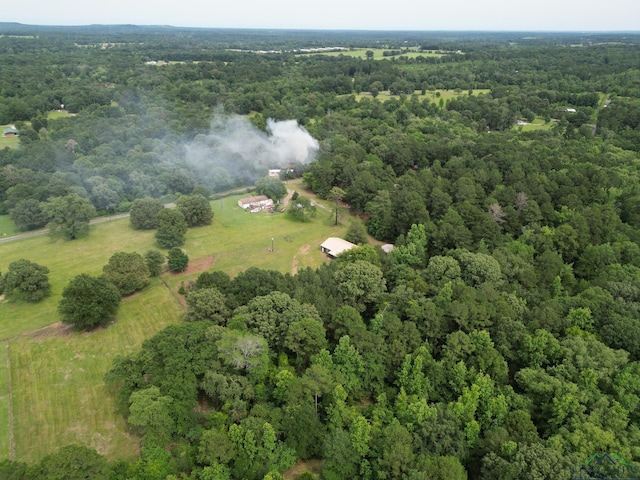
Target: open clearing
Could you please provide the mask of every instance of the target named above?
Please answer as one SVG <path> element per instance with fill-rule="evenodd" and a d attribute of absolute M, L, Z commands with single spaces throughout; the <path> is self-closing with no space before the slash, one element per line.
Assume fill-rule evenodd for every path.
<path fill-rule="evenodd" d="M 13 148 L 17 148 L 20 142 L 19 136 L 13 136 L 5 137 L 3 134 L 4 129 L 10 127 L 15 129 L 14 125 L 0 125 L 0 149 L 4 149 L 6 147 Z"/>
<path fill-rule="evenodd" d="M 136 231 L 130 228 L 128 218 L 92 225 L 88 237 L 73 241 L 52 240 L 47 236 L 33 237 L 0 245 L 0 271 L 5 271 L 11 262 L 23 258 L 49 267 L 52 295 L 36 305 L 18 301 L 0 300 L 0 336 L 3 340 L 0 358 L 0 459 L 9 458 L 9 411 L 7 345 L 10 345 L 13 411 L 14 460 L 36 462 L 59 447 L 71 443 L 86 444 L 111 459 L 132 459 L 138 455 L 139 439 L 115 409 L 112 392 L 107 391 L 103 378 L 116 354 L 128 354 L 137 350 L 143 341 L 168 325 L 180 321 L 184 308 L 175 292 L 181 283 L 195 278 L 203 271 L 213 268 L 224 271 L 232 276 L 252 266 L 290 273 L 295 258 L 297 269 L 318 266 L 326 259 L 318 247 L 328 236 L 343 236 L 347 225 L 333 226 L 331 213 L 319 208 L 315 221 L 304 223 L 292 222 L 285 214 L 247 213 L 236 205 L 242 194 L 210 202 L 215 214 L 212 225 L 189 230 L 184 248 L 190 258 L 190 269 L 180 274 L 164 274 L 161 279 L 155 279 L 140 293 L 124 299 L 114 325 L 90 333 L 73 331 L 58 322 L 57 305 L 63 289 L 72 278 L 81 273 L 98 275 L 112 254 L 121 251 L 144 253 L 155 246 L 154 231 Z M 292 187 L 307 195 L 295 182 Z M 273 237 L 274 251 L 270 251 Z"/>
<path fill-rule="evenodd" d="M 379 48 L 357 49 L 353 49 L 340 51 L 320 52 L 316 52 L 301 54 L 298 55 L 312 55 L 341 56 L 341 55 L 364 59 L 367 59 L 366 52 L 369 51 L 373 51 L 373 60 L 381 60 L 385 59 L 389 60 L 401 57 L 411 58 L 424 57 L 441 57 L 451 52 L 433 51 L 422 51 L 417 48 L 410 48 L 408 52 L 403 52 L 399 55 L 389 56 L 384 56 L 384 51 L 398 51 L 401 49 L 385 49 Z"/>
<path fill-rule="evenodd" d="M 468 90 L 454 89 L 456 90 L 440 90 L 426 91 L 423 95 L 421 90 L 415 90 L 413 94 L 410 94 L 417 96 L 420 100 L 425 99 L 429 99 L 434 103 L 438 104 L 441 98 L 445 102 L 450 99 L 457 98 L 464 95 L 469 95 Z M 388 90 L 379 92 L 376 99 L 383 102 L 392 99 L 399 99 L 401 95 L 392 95 Z M 356 100 L 359 101 L 365 98 L 373 99 L 374 97 L 368 92 L 363 92 L 356 95 Z M 476 96 L 480 94 L 486 94 L 490 93 L 490 89 L 472 89 L 472 95 Z"/>

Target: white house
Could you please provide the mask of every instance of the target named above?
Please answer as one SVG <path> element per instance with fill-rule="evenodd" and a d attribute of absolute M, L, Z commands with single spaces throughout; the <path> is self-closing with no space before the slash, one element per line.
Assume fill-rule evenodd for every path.
<path fill-rule="evenodd" d="M 255 196 L 243 198 L 238 200 L 238 204 L 241 208 L 250 210 L 253 213 L 261 210 L 267 208 L 271 208 L 274 204 L 273 200 L 263 195 Z"/>
<path fill-rule="evenodd" d="M 358 246 L 341 238 L 334 237 L 330 237 L 322 243 L 320 247 L 322 252 L 327 254 L 329 256 L 334 258 L 341 253 Z"/>

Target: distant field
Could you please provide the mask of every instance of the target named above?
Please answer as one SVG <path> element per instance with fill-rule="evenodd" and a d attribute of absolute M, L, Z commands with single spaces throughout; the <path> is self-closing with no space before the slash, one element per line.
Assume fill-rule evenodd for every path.
<path fill-rule="evenodd" d="M 47 119 L 55 119 L 69 117 L 74 115 L 70 113 L 65 110 L 54 110 L 56 111 L 51 111 L 47 113 Z"/>
<path fill-rule="evenodd" d="M 433 103 L 438 103 L 442 99 L 445 101 L 449 99 L 456 98 L 464 95 L 468 95 L 468 90 L 458 90 L 451 89 L 447 90 L 425 91 L 424 96 L 421 90 L 415 90 L 413 94 L 417 96 L 421 99 L 431 99 Z M 397 99 L 401 97 L 398 95 L 391 95 L 389 91 L 381 91 L 376 98 L 380 101 L 385 101 L 391 99 Z M 472 89 L 472 95 L 486 94 L 490 93 L 490 89 Z M 364 92 L 356 95 L 356 100 L 359 101 L 364 98 L 373 98 L 371 94 L 367 92 Z"/>
<path fill-rule="evenodd" d="M 35 305 L 11 301 L 0 301 L 0 338 L 4 339 L 0 356 L 0 460 L 9 456 L 8 411 L 6 345 L 11 343 L 15 460 L 34 462 L 63 445 L 75 442 L 91 446 L 111 459 L 131 459 L 137 455 L 139 439 L 129 432 L 102 380 L 116 353 L 126 354 L 135 351 L 143 341 L 167 325 L 180 321 L 183 309 L 175 292 L 180 284 L 208 269 L 222 270 L 233 276 L 251 266 L 288 272 L 309 266 L 316 267 L 326 260 L 318 245 L 329 236 L 341 236 L 348 225 L 333 226 L 330 213 L 320 208 L 315 222 L 303 223 L 292 222 L 283 214 L 249 214 L 237 206 L 238 195 L 210 202 L 216 214 L 212 225 L 189 230 L 184 248 L 190 258 L 190 267 L 186 274 L 175 275 L 166 273 L 142 291 L 122 303 L 115 323 L 107 328 L 89 333 L 71 332 L 58 322 L 57 306 L 62 290 L 69 280 L 80 273 L 99 274 L 111 255 L 118 251 L 136 251 L 140 253 L 155 247 L 154 231 L 133 231 L 127 218 L 93 225 L 88 237 L 73 241 L 51 240 L 47 235 L 0 244 L 0 271 L 4 271 L 12 261 L 24 258 L 49 267 L 52 296 Z M 292 185 L 305 195 L 299 185 Z M 271 253 L 271 237 L 275 249 Z"/>
<path fill-rule="evenodd" d="M 327 52 L 321 52 L 306 54 L 303 55 L 317 55 L 338 56 L 343 55 L 357 58 L 366 59 L 366 52 L 371 51 L 374 53 L 373 58 L 375 60 L 390 59 L 402 56 L 409 58 L 416 58 L 420 56 L 425 57 L 440 57 L 447 54 L 449 52 L 431 51 L 420 51 L 416 49 L 394 56 L 384 56 L 383 53 L 391 49 L 369 48 L 371 49 L 354 49 L 341 51 Z"/>
<path fill-rule="evenodd" d="M 525 132 L 530 131 L 542 130 L 546 130 L 551 129 L 555 122 L 547 122 L 546 124 L 544 119 L 540 117 L 535 117 L 533 122 L 523 125 L 516 125 L 514 128 L 520 129 Z"/>

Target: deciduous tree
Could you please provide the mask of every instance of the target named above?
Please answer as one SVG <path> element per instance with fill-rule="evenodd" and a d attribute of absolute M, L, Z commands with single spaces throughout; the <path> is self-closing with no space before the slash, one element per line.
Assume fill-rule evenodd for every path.
<path fill-rule="evenodd" d="M 189 259 L 188 255 L 179 247 L 174 247 L 169 250 L 167 258 L 168 260 L 168 267 L 171 272 L 181 272 L 187 269 Z"/>
<path fill-rule="evenodd" d="M 2 278 L 2 284 L 5 295 L 10 296 L 14 295 L 19 298 L 22 298 L 30 302 L 37 302 L 49 295 L 51 288 L 48 278 L 49 269 L 48 268 L 29 261 L 25 259 L 20 259 L 10 264 L 6 272 Z"/>
<path fill-rule="evenodd" d="M 118 252 L 111 256 L 107 264 L 103 268 L 104 276 L 116 286 L 120 292 L 122 296 L 127 296 L 145 287 L 149 282 L 150 272 L 142 256 L 135 252 L 128 253 L 126 252 Z"/>
<path fill-rule="evenodd" d="M 104 277 L 93 277 L 86 274 L 80 274 L 70 281 L 63 291 L 61 300 L 58 306 L 58 310 L 64 323 L 70 324 L 79 329 L 87 329 L 106 324 L 112 320 L 116 313 L 121 300 L 121 296 L 118 288 Z"/>
<path fill-rule="evenodd" d="M 158 213 L 164 209 L 163 205 L 158 199 L 148 198 L 140 198 L 133 201 L 130 210 L 130 222 L 133 228 L 138 229 L 153 229 L 157 227 L 158 221 Z"/>
<path fill-rule="evenodd" d="M 209 202 L 205 197 L 199 194 L 189 196 L 183 195 L 176 201 L 177 208 L 184 216 L 188 227 L 193 227 L 207 225 L 211 224 L 214 215 Z"/>
<path fill-rule="evenodd" d="M 75 193 L 61 197 L 54 197 L 42 205 L 43 211 L 48 220 L 48 226 L 51 236 L 61 236 L 70 240 L 76 239 L 87 234 L 89 230 L 89 222 L 96 214 L 95 208 L 88 200 Z"/>
<path fill-rule="evenodd" d="M 158 214 L 158 223 L 157 230 L 155 235 L 159 245 L 163 248 L 169 249 L 173 247 L 181 246 L 184 242 L 188 226 L 184 216 L 178 209 L 163 209 Z"/>

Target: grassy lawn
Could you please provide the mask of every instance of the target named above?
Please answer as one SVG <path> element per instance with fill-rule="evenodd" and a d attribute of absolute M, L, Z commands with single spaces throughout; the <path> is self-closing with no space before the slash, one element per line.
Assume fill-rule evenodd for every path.
<path fill-rule="evenodd" d="M 124 300 L 120 307 L 117 321 L 107 328 L 88 333 L 71 332 L 59 323 L 15 339 L 11 343 L 15 452 L 17 461 L 35 462 L 64 444 L 77 443 L 92 447 L 110 459 L 132 459 L 138 454 L 138 438 L 128 430 L 124 419 L 116 410 L 112 395 L 102 381 L 116 354 L 128 354 L 138 349 L 142 341 L 168 325 L 179 321 L 183 309 L 158 279 L 143 293 Z"/>
<path fill-rule="evenodd" d="M 0 215 L 0 237 L 5 236 L 3 235 L 9 236 L 14 235 L 19 233 L 9 215 Z"/>
<path fill-rule="evenodd" d="M 347 225 L 333 226 L 330 222 L 330 213 L 319 208 L 315 221 L 306 223 L 293 222 L 284 214 L 249 213 L 238 207 L 237 202 L 244 194 L 210 202 L 215 214 L 212 225 L 190 229 L 187 235 L 187 241 L 184 247 L 191 260 L 212 256 L 214 260 L 213 269 L 225 271 L 232 277 L 252 266 L 284 272 L 291 272 L 295 264 L 298 269 L 308 266 L 316 268 L 326 259 L 319 249 L 320 243 L 330 236 L 340 236 L 346 231 Z M 169 283 L 177 284 L 190 278 L 189 276 L 170 277 Z M 272 237 L 274 249 L 271 253 Z"/>
<path fill-rule="evenodd" d="M 62 290 L 71 279 L 80 273 L 99 274 L 111 255 L 117 251 L 140 252 L 156 247 L 153 231 L 136 231 L 131 229 L 127 218 L 93 225 L 88 237 L 75 241 L 51 240 L 47 235 L 0 244 L 0 271 L 4 271 L 11 262 L 23 257 L 49 268 L 52 295 L 40 303 L 32 304 L 11 300 L 0 301 L 0 338 L 4 339 L 0 365 L 0 460 L 9 456 L 8 411 L 6 345 L 10 342 L 15 451 L 15 460 L 34 462 L 61 446 L 72 443 L 86 444 L 111 459 L 131 459 L 138 455 L 138 439 L 127 427 L 123 418 L 115 409 L 112 395 L 103 383 L 103 377 L 116 354 L 128 354 L 138 349 L 142 341 L 168 325 L 180 321 L 183 309 L 174 291 L 180 283 L 210 268 L 224 271 L 233 276 L 251 266 L 287 272 L 309 266 L 316 267 L 326 260 L 319 250 L 319 245 L 326 237 L 343 235 L 348 224 L 333 226 L 330 212 L 319 209 L 316 220 L 308 223 L 293 222 L 284 214 L 250 214 L 237 207 L 237 200 L 244 194 L 211 202 L 215 215 L 212 225 L 189 230 L 184 248 L 189 255 L 192 268 L 185 274 L 164 274 L 162 279 L 156 279 L 141 292 L 123 301 L 116 322 L 107 328 L 88 333 L 70 331 L 58 322 L 57 306 Z M 275 248 L 271 253 L 271 237 Z M 298 185 L 292 185 L 304 194 Z"/>

